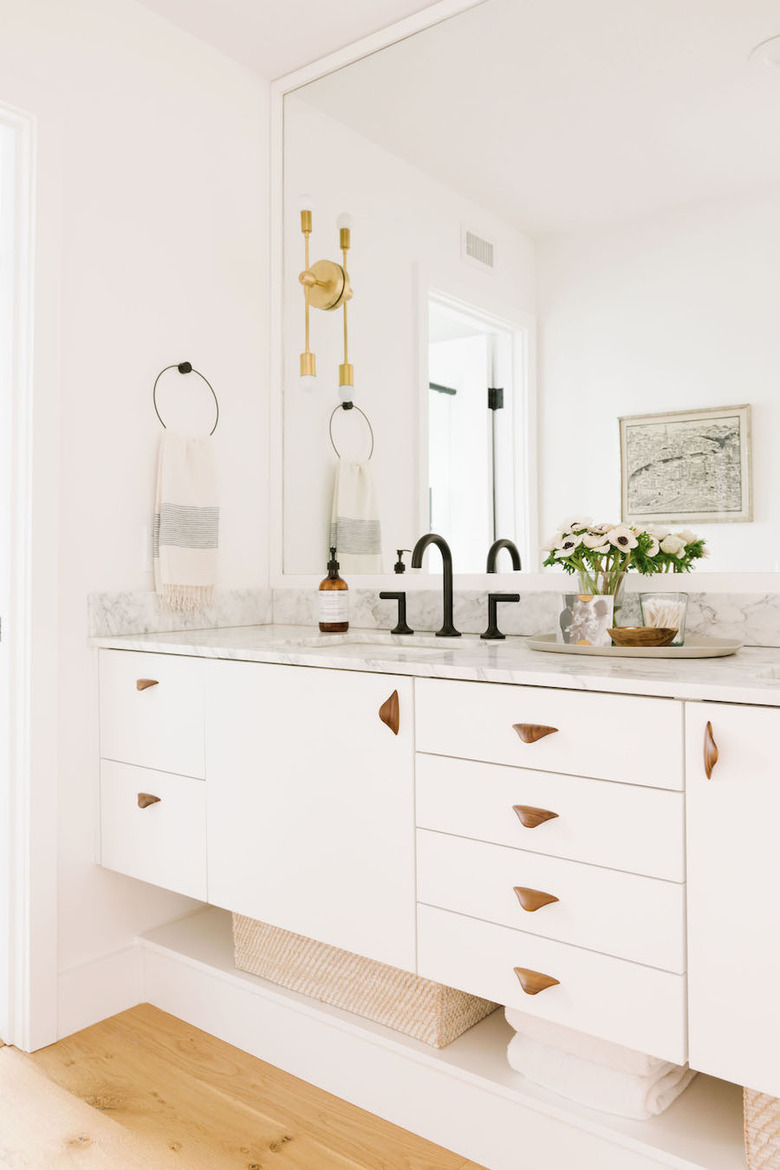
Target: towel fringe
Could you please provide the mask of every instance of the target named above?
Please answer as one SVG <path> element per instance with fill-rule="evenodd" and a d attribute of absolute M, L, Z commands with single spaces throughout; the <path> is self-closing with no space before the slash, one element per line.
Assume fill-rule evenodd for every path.
<path fill-rule="evenodd" d="M 202 586 L 163 584 L 158 592 L 162 609 L 173 612 L 188 613 L 193 613 L 209 606 L 213 603 L 214 586 L 210 585 Z"/>

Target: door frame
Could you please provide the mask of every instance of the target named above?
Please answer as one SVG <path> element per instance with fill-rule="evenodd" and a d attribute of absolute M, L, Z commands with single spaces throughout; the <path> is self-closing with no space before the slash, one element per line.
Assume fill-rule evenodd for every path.
<path fill-rule="evenodd" d="M 4 732 L 0 749 L 0 930 L 0 1034 L 4 1041 L 29 1052 L 56 1037 L 56 801 L 52 807 L 51 794 L 55 793 L 58 732 L 56 684 L 50 669 L 58 654 L 51 624 L 52 595 L 56 596 L 56 550 L 40 553 L 41 532 L 37 520 L 45 501 L 40 490 L 34 490 L 33 443 L 42 404 L 35 401 L 33 377 L 35 273 L 37 122 L 32 115 L 0 102 L 0 126 L 11 136 L 13 241 L 9 319 L 11 343 L 10 384 L 5 388 L 3 410 L 7 424 L 0 435 L 5 476 L 1 552 L 6 568 L 2 581 L 2 641 L 0 645 L 0 678 L 2 682 L 0 725 Z M 35 482 L 49 482 L 45 469 L 36 468 Z M 35 582 L 45 581 L 42 591 Z"/>

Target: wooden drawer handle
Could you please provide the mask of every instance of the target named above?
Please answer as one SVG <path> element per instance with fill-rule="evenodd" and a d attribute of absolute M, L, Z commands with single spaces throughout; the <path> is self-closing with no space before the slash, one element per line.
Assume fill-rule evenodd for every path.
<path fill-rule="evenodd" d="M 523 909 L 529 912 L 534 912 L 545 906 L 560 901 L 557 897 L 548 893 L 530 888 L 520 887 L 514 887 L 514 891 Z"/>
<path fill-rule="evenodd" d="M 148 679 L 137 679 L 136 683 L 136 687 L 139 692 L 155 686 L 159 684 L 158 680 Z"/>
<path fill-rule="evenodd" d="M 522 741 L 528 744 L 533 743 L 547 736 L 558 732 L 559 729 L 550 726 L 531 724 L 520 723 L 511 725 Z"/>
<path fill-rule="evenodd" d="M 399 697 L 396 689 L 379 709 L 379 716 L 381 721 L 388 726 L 395 735 L 398 735 L 400 723 L 399 708 Z"/>
<path fill-rule="evenodd" d="M 714 739 L 712 724 L 708 721 L 705 728 L 703 753 L 704 763 L 704 768 L 707 779 L 711 779 L 714 768 L 718 761 L 719 757 L 719 753 L 717 745 Z"/>
<path fill-rule="evenodd" d="M 152 805 L 161 801 L 161 798 L 152 794 L 146 793 L 137 793 L 137 799 L 138 807 L 144 809 Z"/>
<path fill-rule="evenodd" d="M 559 984 L 558 980 L 548 975 L 528 969 L 515 966 L 514 970 L 524 992 L 529 995 L 535 995 L 544 990 Z"/>
<path fill-rule="evenodd" d="M 523 826 L 530 829 L 537 827 L 549 820 L 557 818 L 560 815 L 552 811 L 529 806 L 515 805 L 513 809 Z"/>

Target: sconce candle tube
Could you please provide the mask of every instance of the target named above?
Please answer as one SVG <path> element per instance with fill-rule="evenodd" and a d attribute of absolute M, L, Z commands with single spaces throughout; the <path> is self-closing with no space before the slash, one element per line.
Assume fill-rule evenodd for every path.
<path fill-rule="evenodd" d="M 349 361 L 348 346 L 348 327 L 347 304 L 353 294 L 350 286 L 345 293 L 343 304 L 344 360 L 339 368 L 339 387 L 354 387 L 354 368 Z M 350 226 L 340 226 L 340 244 L 342 252 L 344 272 L 347 270 L 347 253 L 351 244 Z"/>
<path fill-rule="evenodd" d="M 316 378 L 316 355 L 310 352 L 310 283 L 302 281 L 304 287 L 305 309 L 305 351 L 300 356 L 300 377 L 304 388 L 311 388 Z M 305 242 L 305 273 L 309 272 L 310 257 L 309 248 L 309 241 L 312 228 L 312 214 L 310 210 L 301 210 L 301 227 Z"/>

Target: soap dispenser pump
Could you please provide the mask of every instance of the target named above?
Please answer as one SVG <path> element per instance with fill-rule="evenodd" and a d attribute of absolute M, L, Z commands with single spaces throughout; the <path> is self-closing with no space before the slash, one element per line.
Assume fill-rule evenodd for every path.
<path fill-rule="evenodd" d="M 339 563 L 336 559 L 336 547 L 330 547 L 331 558 L 328 563 L 328 576 L 321 581 L 319 588 L 319 630 L 324 633 L 345 633 L 349 630 L 348 611 L 348 585 L 339 575 Z"/>

